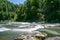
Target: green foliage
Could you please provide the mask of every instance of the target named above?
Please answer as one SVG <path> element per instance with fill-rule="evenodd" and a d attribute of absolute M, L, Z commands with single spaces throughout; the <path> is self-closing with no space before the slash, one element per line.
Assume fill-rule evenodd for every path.
<path fill-rule="evenodd" d="M 40 11 L 39 11 L 40 10 L 39 3 L 40 3 L 39 0 L 26 0 L 25 6 L 26 6 L 26 12 L 25 13 L 26 13 L 26 19 L 27 21 L 38 21 L 39 19 L 38 13 L 40 13 Z M 37 4 L 38 4 L 38 5 Z M 39 9 L 39 10 L 38 9 Z"/>
<path fill-rule="evenodd" d="M 17 15 L 17 17 L 16 21 L 24 21 L 25 19 L 25 14 L 26 16 L 25 11 L 26 8 L 24 4 L 20 4 L 16 11 Z"/>
<path fill-rule="evenodd" d="M 60 1 L 58 0 L 47 0 L 46 5 L 45 17 L 47 22 L 60 22 L 59 19 L 60 21 Z"/>
<path fill-rule="evenodd" d="M 13 21 L 12 20 L 12 18 L 14 22 L 16 19 L 16 13 L 15 12 L 17 8 L 15 4 L 14 6 L 14 4 L 9 2 L 10 1 L 4 0 L 0 0 L 0 21 L 9 20 Z"/>
<path fill-rule="evenodd" d="M 7 0 L 0 0 L 0 21 L 10 20 L 11 21 L 27 21 L 32 22 L 36 21 L 34 22 L 39 21 L 52 22 L 60 22 L 60 0 L 26 0 L 24 4 L 21 4 L 19 5 L 11 3 Z"/>

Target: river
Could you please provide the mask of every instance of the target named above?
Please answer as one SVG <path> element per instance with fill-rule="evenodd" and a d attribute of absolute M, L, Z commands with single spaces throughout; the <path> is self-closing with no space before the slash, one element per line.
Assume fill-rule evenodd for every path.
<path fill-rule="evenodd" d="M 21 35 L 22 34 L 27 34 L 39 32 L 44 32 L 48 34 L 50 36 L 60 36 L 60 27 L 52 28 L 43 28 L 45 27 L 41 24 L 35 23 L 23 22 L 11 22 L 4 24 L 0 24 L 0 40 L 14 40 L 15 37 L 16 39 L 16 37 Z"/>

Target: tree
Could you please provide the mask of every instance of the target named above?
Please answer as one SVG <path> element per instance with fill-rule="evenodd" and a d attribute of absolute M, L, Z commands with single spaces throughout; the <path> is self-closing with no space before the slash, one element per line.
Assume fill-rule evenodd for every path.
<path fill-rule="evenodd" d="M 17 8 L 16 5 L 15 6 L 12 2 L 11 4 L 8 0 L 2 0 L 4 1 L 0 0 L 0 17 L 1 15 L 0 20 L 4 20 L 2 21 L 6 20 L 10 20 L 14 19 L 15 22 L 16 18 L 15 19 L 16 15 L 15 17 L 16 13 L 15 12 Z"/>
<path fill-rule="evenodd" d="M 18 16 L 17 15 L 17 20 L 15 21 L 25 21 L 25 10 L 26 8 L 24 4 L 20 4 L 16 11 L 16 12 Z"/>
<path fill-rule="evenodd" d="M 25 4 L 26 6 L 26 20 L 29 21 L 35 21 L 39 20 L 40 17 L 37 15 L 40 14 L 40 0 L 26 0 Z"/>
<path fill-rule="evenodd" d="M 60 1 L 58 0 L 47 0 L 46 3 L 45 7 L 46 5 L 45 17 L 47 19 L 44 19 L 48 22 L 60 22 L 59 19 L 60 21 L 60 16 L 59 18 L 60 14 L 58 11 L 60 11 Z"/>

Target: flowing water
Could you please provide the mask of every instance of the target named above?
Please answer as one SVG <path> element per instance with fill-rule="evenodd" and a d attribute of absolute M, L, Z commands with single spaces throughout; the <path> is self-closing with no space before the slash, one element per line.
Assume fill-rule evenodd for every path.
<path fill-rule="evenodd" d="M 52 35 L 56 35 L 56 36 L 60 35 L 60 27 L 54 28 L 43 28 L 45 27 L 41 24 L 34 23 L 24 22 L 11 22 L 4 24 L 0 24 L 0 40 L 12 40 L 18 36 L 21 36 L 19 35 L 24 34 L 35 33 L 39 31 L 41 32 L 45 32 L 48 33 Z"/>

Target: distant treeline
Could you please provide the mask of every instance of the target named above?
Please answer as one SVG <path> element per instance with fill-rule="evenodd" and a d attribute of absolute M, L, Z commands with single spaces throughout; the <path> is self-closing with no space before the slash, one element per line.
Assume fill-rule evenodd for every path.
<path fill-rule="evenodd" d="M 20 5 L 14 4 L 12 3 L 7 0 L 0 0 L 0 21 L 7 21 L 5 20 L 13 21 L 26 22 L 26 21 L 29 22 L 36 22 L 40 21 L 49 22 L 60 22 L 60 0 L 27 0 L 23 3 L 25 4 L 18 4 Z"/>

